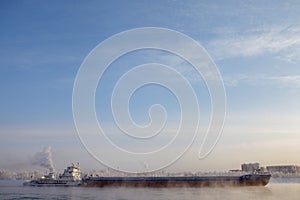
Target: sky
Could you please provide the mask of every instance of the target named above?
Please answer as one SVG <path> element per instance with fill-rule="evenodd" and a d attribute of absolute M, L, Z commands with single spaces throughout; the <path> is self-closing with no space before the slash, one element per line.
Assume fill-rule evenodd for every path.
<path fill-rule="evenodd" d="M 210 154 L 202 160 L 197 157 L 204 136 L 202 132 L 183 156 L 165 170 L 184 171 L 203 171 L 226 170 L 239 167 L 243 162 L 258 162 L 262 165 L 289 164 L 300 164 L 300 12 L 300 3 L 296 1 L 202 1 L 136 1 L 57 1 L 45 2 L 32 0 L 24 1 L 15 1 L 1 0 L 0 5 L 0 127 L 0 169 L 11 169 L 34 168 L 30 164 L 31 157 L 46 146 L 52 146 L 54 165 L 60 169 L 72 162 L 80 162 L 84 169 L 101 169 L 107 167 L 98 162 L 86 149 L 78 136 L 73 118 L 72 103 L 73 86 L 80 67 L 91 51 L 103 41 L 116 34 L 130 29 L 148 27 L 158 27 L 170 29 L 183 33 L 199 43 L 207 52 L 219 71 L 224 83 L 226 95 L 226 119 L 220 139 Z M 133 94 L 129 104 L 132 120 L 141 126 L 147 125 L 151 119 L 147 113 L 151 105 L 160 104 L 164 106 L 167 121 L 164 134 L 145 146 L 132 144 L 117 128 L 111 110 L 111 97 L 114 86 L 124 73 L 138 65 L 155 62 L 170 66 L 180 72 L 190 83 L 198 99 L 201 116 L 200 127 L 208 127 L 212 109 L 209 93 L 203 79 L 190 64 L 175 55 L 160 50 L 147 49 L 128 53 L 115 60 L 107 70 L 99 83 L 95 96 L 95 107 L 98 120 L 109 134 L 112 141 L 130 151 L 145 151 L 160 147 L 173 137 L 180 122 L 180 101 L 166 88 L 156 85 L 146 85 Z M 138 159 L 141 164 L 133 166 L 129 159 L 113 153 L 104 147 L 102 141 L 96 140 L 97 152 L 108 155 L 118 167 L 131 166 L 131 170 L 142 171 L 150 164 Z M 183 137 L 180 141 L 185 143 L 185 136 L 191 136 L 187 127 L 179 132 Z M 163 155 L 154 161 L 164 163 L 169 155 Z M 183 148 L 180 142 L 171 149 L 177 154 L 177 149 Z M 154 77 L 164 72 L 152 70 Z M 177 81 L 169 76 L 166 81 Z M 154 134 L 151 131 L 139 134 Z M 147 75 L 138 77 L 143 80 Z M 183 86 L 178 83 L 179 91 Z M 161 113 L 152 116 L 161 117 Z"/>

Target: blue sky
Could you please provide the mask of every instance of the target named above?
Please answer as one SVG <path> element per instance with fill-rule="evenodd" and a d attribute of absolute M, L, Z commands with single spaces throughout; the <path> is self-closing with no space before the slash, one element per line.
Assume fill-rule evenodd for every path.
<path fill-rule="evenodd" d="M 300 95 L 299 91 L 300 87 L 300 3 L 296 1 L 224 1 L 156 1 L 149 3 L 145 1 L 55 1 L 48 2 L 36 1 L 4 1 L 0 1 L 0 111 L 0 132 L 1 136 L 0 147 L 0 168 L 7 168 L 23 162 L 31 155 L 48 145 L 52 145 L 54 159 L 58 167 L 63 167 L 67 162 L 80 161 L 87 169 L 90 165 L 97 169 L 98 164 L 85 150 L 77 137 L 72 114 L 72 93 L 74 80 L 81 64 L 90 51 L 102 41 L 115 34 L 132 28 L 149 27 L 163 27 L 182 32 L 200 43 L 208 52 L 216 64 L 224 80 L 227 97 L 227 116 L 223 134 L 216 148 L 206 160 L 198 161 L 193 152 L 198 151 L 199 142 L 180 160 L 172 167 L 176 170 L 195 170 L 226 169 L 238 166 L 241 162 L 256 161 L 266 164 L 284 164 L 291 163 L 300 164 Z M 148 50 L 125 56 L 114 63 L 104 78 L 105 86 L 99 88 L 97 110 L 105 111 L 98 116 L 110 130 L 112 121 L 107 100 L 114 82 L 127 70 L 136 65 L 153 61 L 160 62 L 175 66 L 183 70 L 197 92 L 197 96 L 202 99 L 200 107 L 204 114 L 204 119 L 209 118 L 210 107 L 206 89 L 201 77 L 195 76 L 186 64 L 179 65 L 176 58 L 162 52 Z M 148 120 L 144 113 L 151 104 L 159 102 L 165 105 L 171 117 L 179 113 L 173 96 L 158 88 L 147 87 L 144 92 L 149 95 L 136 94 L 132 106 L 133 118 L 142 124 Z M 221 167 L 218 162 L 225 163 Z M 79 155 L 79 160 L 74 154 Z"/>

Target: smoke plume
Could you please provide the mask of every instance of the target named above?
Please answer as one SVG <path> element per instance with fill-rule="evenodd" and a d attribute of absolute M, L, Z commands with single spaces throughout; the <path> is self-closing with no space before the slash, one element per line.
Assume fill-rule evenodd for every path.
<path fill-rule="evenodd" d="M 37 152 L 34 156 L 32 160 L 32 164 L 47 168 L 48 169 L 51 171 L 54 171 L 54 167 L 52 157 L 51 146 L 48 146 L 44 148 L 43 151 L 39 152 Z"/>

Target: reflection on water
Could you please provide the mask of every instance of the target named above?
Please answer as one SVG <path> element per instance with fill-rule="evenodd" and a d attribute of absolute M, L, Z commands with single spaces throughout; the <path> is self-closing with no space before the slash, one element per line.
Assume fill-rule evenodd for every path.
<path fill-rule="evenodd" d="M 22 181 L 0 181 L 0 199 L 87 199 L 85 200 L 92 199 L 145 199 L 143 200 L 152 199 L 202 199 L 206 200 L 219 199 L 239 199 L 280 199 L 280 200 L 284 199 L 299 200 L 300 196 L 300 183 L 279 183 L 271 179 L 271 182 L 265 187 L 224 187 L 184 188 L 97 188 L 75 187 L 26 187 L 22 186 Z"/>

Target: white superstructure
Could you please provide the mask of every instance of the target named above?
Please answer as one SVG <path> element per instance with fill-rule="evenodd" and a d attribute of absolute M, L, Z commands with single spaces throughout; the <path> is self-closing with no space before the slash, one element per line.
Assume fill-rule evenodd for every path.
<path fill-rule="evenodd" d="M 79 163 L 75 164 L 77 165 L 72 164 L 72 165 L 67 167 L 62 174 L 59 175 L 57 179 L 52 169 L 49 174 L 37 179 L 32 180 L 28 182 L 25 182 L 24 185 L 33 186 L 76 186 L 81 185 L 81 181 L 82 181 L 81 177 L 81 173 Z"/>

